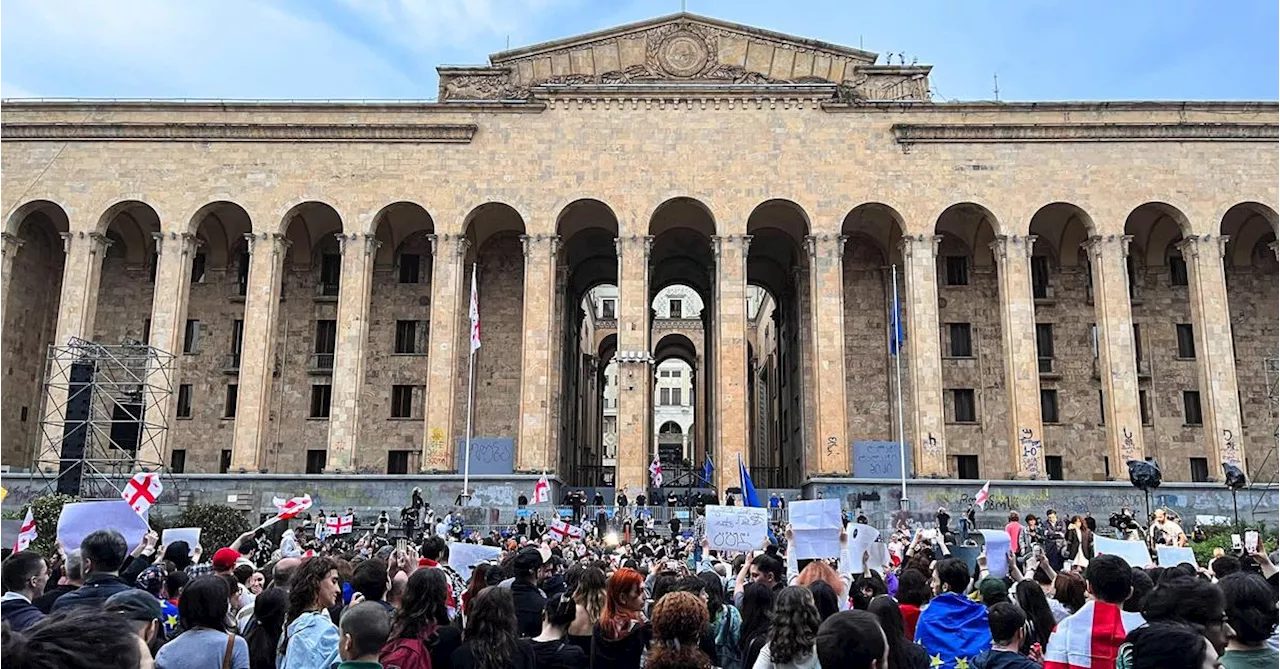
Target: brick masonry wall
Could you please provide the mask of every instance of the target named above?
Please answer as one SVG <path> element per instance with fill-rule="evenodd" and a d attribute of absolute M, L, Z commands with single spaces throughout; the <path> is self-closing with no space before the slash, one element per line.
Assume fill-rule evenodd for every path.
<path fill-rule="evenodd" d="M 1237 374 L 1244 431 L 1244 445 L 1249 478 L 1265 482 L 1273 479 L 1277 473 L 1276 435 L 1277 429 L 1275 387 L 1280 381 L 1273 372 L 1271 380 L 1273 394 L 1269 396 L 1265 360 L 1277 357 L 1277 306 L 1279 302 L 1276 257 L 1270 248 L 1263 247 L 1264 253 L 1255 255 L 1255 267 L 1228 267 L 1228 291 L 1237 363 Z"/>
<path fill-rule="evenodd" d="M 39 427 L 48 346 L 52 339 L 56 322 L 63 267 L 63 244 L 49 222 L 34 219 L 20 228 L 19 237 L 23 243 L 15 257 L 3 332 L 3 391 L 0 395 L 0 411 L 3 417 L 0 433 L 3 437 L 3 463 L 19 465 L 27 465 L 38 451 L 41 438 Z"/>
<path fill-rule="evenodd" d="M 844 350 L 846 374 L 846 399 L 849 442 L 860 440 L 893 440 L 896 432 L 892 374 L 892 361 L 888 358 L 886 313 L 892 296 L 886 296 L 888 281 L 884 267 L 886 263 L 881 251 L 865 238 L 855 237 L 846 242 L 843 264 L 844 314 Z M 909 396 L 904 393 L 904 403 Z"/>
<path fill-rule="evenodd" d="M 473 436 L 517 438 L 520 402 L 524 259 L 522 244 L 517 233 L 501 231 L 485 241 L 478 253 L 479 271 L 479 300 L 482 348 L 477 352 L 475 375 L 475 394 Z M 467 395 L 467 382 L 470 324 L 467 308 L 469 297 L 465 297 L 460 311 L 459 378 L 455 432 L 459 438 L 465 438 Z M 470 295 L 470 267 L 467 266 L 464 295 Z"/>

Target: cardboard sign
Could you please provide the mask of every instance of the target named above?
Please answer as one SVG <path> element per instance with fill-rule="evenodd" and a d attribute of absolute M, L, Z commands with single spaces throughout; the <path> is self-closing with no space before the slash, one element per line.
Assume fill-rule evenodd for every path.
<path fill-rule="evenodd" d="M 790 517 L 794 538 L 794 548 L 798 559 L 831 558 L 839 557 L 840 552 L 839 535 L 843 525 L 840 503 L 838 499 L 794 501 L 790 509 Z"/>
<path fill-rule="evenodd" d="M 161 541 L 161 545 L 167 546 L 177 541 L 187 541 L 190 550 L 189 554 L 194 557 L 196 548 L 200 546 L 199 539 L 202 528 L 170 528 L 163 530 Z"/>
<path fill-rule="evenodd" d="M 745 552 L 759 549 L 763 544 L 767 534 L 768 510 L 764 508 L 714 505 L 706 507 L 706 527 L 705 534 L 712 550 Z"/>
<path fill-rule="evenodd" d="M 449 549 L 449 559 L 448 563 L 465 581 L 469 582 L 473 566 L 492 560 L 497 560 L 500 556 L 502 551 L 500 547 L 466 543 L 451 543 L 447 544 Z"/>
<path fill-rule="evenodd" d="M 140 543 L 149 529 L 147 522 L 125 501 L 119 500 L 69 503 L 64 505 L 57 525 L 57 538 L 68 552 L 79 547 L 85 537 L 96 530 L 111 529 L 120 532 L 128 544 L 130 551 Z"/>
<path fill-rule="evenodd" d="M 980 531 L 984 538 L 986 549 L 986 557 L 988 573 L 993 577 L 1004 578 L 1008 573 L 1008 553 L 1012 542 L 1007 532 L 1003 530 L 990 530 L 984 529 Z"/>
<path fill-rule="evenodd" d="M 1157 546 L 1157 562 L 1160 567 L 1172 567 L 1184 563 L 1190 564 L 1198 567 L 1193 550 L 1189 547 Z"/>
<path fill-rule="evenodd" d="M 1114 555 L 1122 558 L 1132 567 L 1144 568 L 1151 563 L 1151 558 L 1145 542 L 1139 541 L 1129 541 L 1112 539 L 1095 535 L 1094 544 L 1096 555 Z"/>

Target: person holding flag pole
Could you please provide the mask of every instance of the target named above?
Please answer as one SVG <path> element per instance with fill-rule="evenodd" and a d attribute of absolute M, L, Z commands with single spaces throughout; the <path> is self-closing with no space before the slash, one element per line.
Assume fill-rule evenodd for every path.
<path fill-rule="evenodd" d="M 463 489 L 459 498 L 462 504 L 466 505 L 470 498 L 469 479 L 470 457 L 472 441 L 474 393 L 474 369 L 477 352 L 481 346 L 480 334 L 481 330 L 478 302 L 477 263 L 473 263 L 469 311 L 471 327 L 470 332 L 470 344 L 468 370 L 468 396 L 464 453 L 463 464 Z"/>

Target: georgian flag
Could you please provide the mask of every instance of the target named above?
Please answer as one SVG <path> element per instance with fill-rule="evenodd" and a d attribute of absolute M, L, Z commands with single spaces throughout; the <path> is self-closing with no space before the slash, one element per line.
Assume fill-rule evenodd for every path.
<path fill-rule="evenodd" d="M 470 305 L 469 309 L 471 326 L 470 337 L 470 352 L 473 353 L 481 347 L 481 334 L 480 315 L 478 305 L 478 291 L 476 265 L 473 263 L 473 268 L 471 284 Z"/>
<path fill-rule="evenodd" d="M 147 510 L 157 500 L 163 489 L 159 474 L 154 472 L 139 472 L 132 477 L 125 487 L 122 497 L 138 515 L 143 516 Z"/>
<path fill-rule="evenodd" d="M 286 501 L 284 498 L 277 497 L 273 498 L 273 504 L 279 510 L 276 516 L 267 520 L 261 527 L 265 527 L 281 520 L 286 520 L 291 519 L 311 508 L 312 501 L 308 493 L 301 497 L 296 497 Z"/>
<path fill-rule="evenodd" d="M 14 549 L 15 552 L 26 550 L 30 545 L 38 536 L 36 528 L 36 524 L 33 515 L 33 510 L 29 507 L 25 518 L 21 526 Z"/>
<path fill-rule="evenodd" d="M 661 464 L 659 459 L 656 455 L 649 467 L 653 487 L 658 488 L 662 487 L 663 483 L 663 473 Z"/>
<path fill-rule="evenodd" d="M 572 525 L 560 519 L 554 519 L 550 525 L 548 531 L 556 536 L 559 541 L 563 541 L 567 539 L 580 539 L 584 536 L 582 528 Z"/>
<path fill-rule="evenodd" d="M 354 516 L 350 514 L 339 516 L 331 516 L 327 519 L 326 524 L 328 531 L 330 535 L 338 535 L 352 533 L 354 525 Z"/>
<path fill-rule="evenodd" d="M 1124 641 L 1128 633 L 1145 623 L 1141 614 L 1125 612 L 1117 605 L 1095 600 L 1086 603 L 1074 614 L 1058 623 L 1044 652 L 1044 669 L 1093 669 L 1099 667 L 1114 667 L 1119 647 Z"/>
<path fill-rule="evenodd" d="M 550 497 L 550 489 L 549 482 L 545 473 L 534 486 L 533 504 L 538 504 L 549 501 Z"/>
<path fill-rule="evenodd" d="M 988 481 L 974 498 L 974 504 L 980 508 L 984 508 L 985 503 L 989 497 L 990 481 Z"/>

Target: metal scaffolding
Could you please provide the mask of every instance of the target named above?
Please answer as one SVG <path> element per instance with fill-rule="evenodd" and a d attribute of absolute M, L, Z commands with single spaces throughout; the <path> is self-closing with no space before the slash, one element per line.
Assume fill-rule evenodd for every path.
<path fill-rule="evenodd" d="M 105 345 L 72 337 L 65 346 L 52 345 L 49 349 L 41 427 L 41 449 L 35 465 L 50 492 L 63 492 L 87 500 L 119 498 L 124 485 L 137 471 L 160 471 L 165 467 L 163 438 L 169 423 L 164 409 L 173 390 L 175 355 L 137 341 L 125 339 L 118 345 Z"/>

